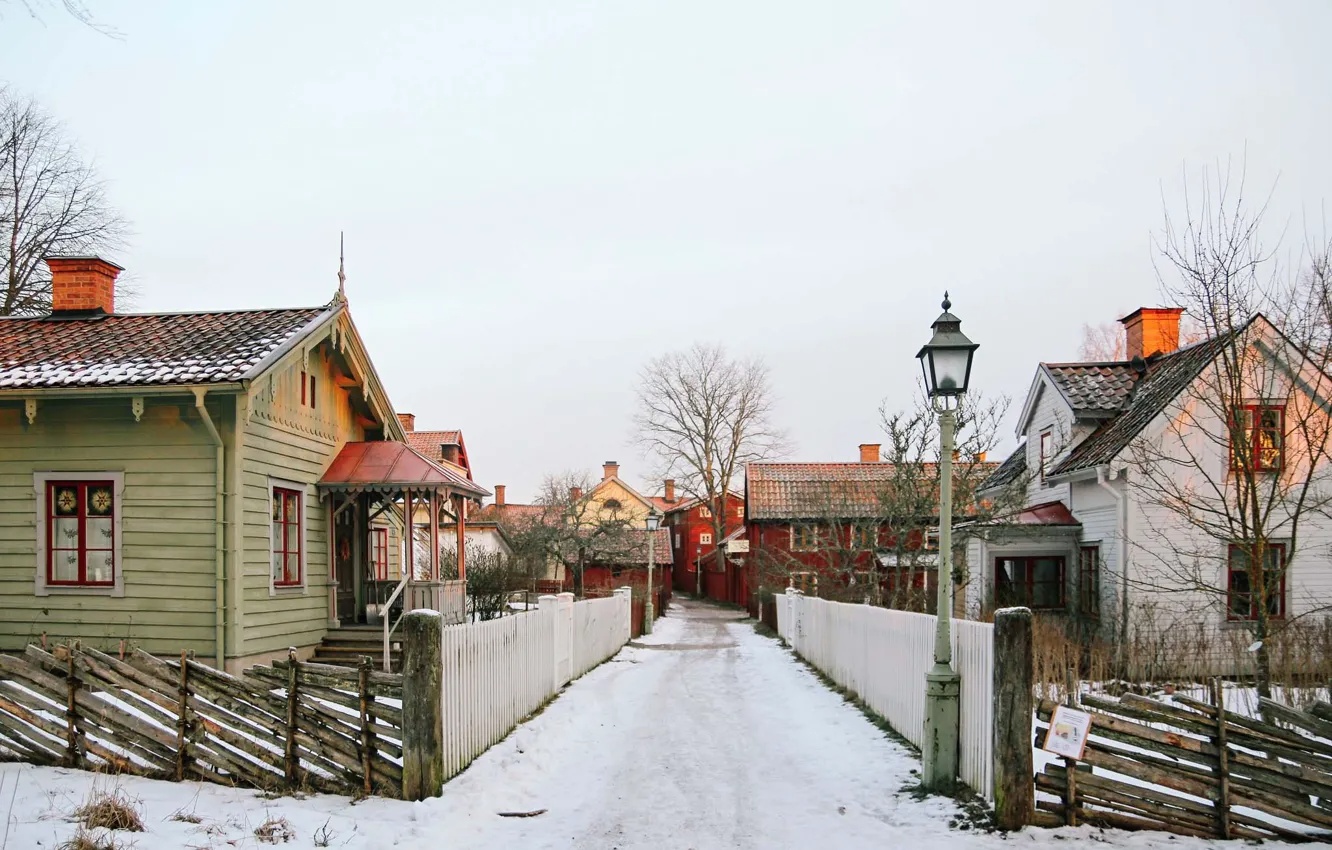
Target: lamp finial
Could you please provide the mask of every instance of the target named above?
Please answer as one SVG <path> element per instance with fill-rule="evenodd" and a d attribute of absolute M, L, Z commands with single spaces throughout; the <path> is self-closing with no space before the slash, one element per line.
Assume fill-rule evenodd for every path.
<path fill-rule="evenodd" d="M 951 309 L 951 303 L 948 291 L 945 291 L 944 299 L 941 306 L 944 311 L 947 312 Z"/>

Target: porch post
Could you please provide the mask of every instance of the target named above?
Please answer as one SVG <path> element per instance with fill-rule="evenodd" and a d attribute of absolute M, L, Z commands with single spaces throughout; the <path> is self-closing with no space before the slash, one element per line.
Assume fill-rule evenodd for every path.
<path fill-rule="evenodd" d="M 404 524 L 405 550 L 406 566 L 409 588 L 415 581 L 414 540 L 413 501 L 411 489 L 407 487 L 404 491 L 405 509 Z M 411 610 L 412 601 L 409 593 L 406 610 Z"/>
<path fill-rule="evenodd" d="M 458 556 L 459 580 L 466 580 L 465 552 L 465 521 L 466 501 L 464 497 L 454 496 L 456 523 L 456 540 Z"/>
<path fill-rule="evenodd" d="M 431 489 L 429 499 L 429 509 L 430 513 L 429 534 L 431 547 L 430 556 L 430 574 L 432 582 L 438 582 L 442 579 L 439 558 L 439 498 L 437 489 Z"/>

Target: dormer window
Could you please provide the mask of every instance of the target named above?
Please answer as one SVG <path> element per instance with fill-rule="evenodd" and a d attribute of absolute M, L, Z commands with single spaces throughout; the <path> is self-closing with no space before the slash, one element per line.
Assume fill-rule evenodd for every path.
<path fill-rule="evenodd" d="M 622 505 L 620 501 L 615 499 L 609 499 L 604 502 L 604 508 L 611 511 L 617 511 L 621 509 Z"/>

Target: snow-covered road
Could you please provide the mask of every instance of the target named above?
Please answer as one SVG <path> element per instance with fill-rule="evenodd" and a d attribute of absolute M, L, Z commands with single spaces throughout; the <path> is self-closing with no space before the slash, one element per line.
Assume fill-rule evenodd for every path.
<path fill-rule="evenodd" d="M 137 847 L 166 849 L 258 847 L 252 831 L 268 817 L 286 817 L 297 835 L 292 846 L 310 847 L 322 826 L 332 835 L 326 846 L 362 850 L 390 848 L 694 848 L 910 848 L 914 850 L 1056 844 L 1093 839 L 1119 846 L 1197 848 L 1206 843 L 1151 833 L 1101 833 L 1091 830 L 1030 830 L 1015 836 L 949 830 L 960 809 L 952 800 L 913 797 L 902 789 L 915 783 L 918 760 L 821 683 L 774 640 L 760 636 L 735 613 L 710 606 L 676 603 L 651 636 L 635 642 L 610 661 L 571 685 L 557 700 L 446 785 L 443 798 L 417 803 L 372 799 L 353 805 L 344 798 L 321 796 L 267 800 L 252 791 L 93 776 L 82 772 L 13 765 L 0 765 L 0 811 L 9 805 L 9 826 L 0 850 L 55 847 L 74 831 L 65 819 L 97 780 L 103 787 L 116 783 L 142 803 L 148 833 L 137 836 Z M 181 808 L 202 818 L 199 824 L 170 819 Z M 545 812 L 526 818 L 500 817 L 499 812 Z"/>

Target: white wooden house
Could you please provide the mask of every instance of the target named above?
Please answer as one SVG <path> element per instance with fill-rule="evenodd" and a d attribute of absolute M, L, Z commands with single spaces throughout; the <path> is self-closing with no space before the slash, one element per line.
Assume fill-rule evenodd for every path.
<path fill-rule="evenodd" d="M 1124 318 L 1128 360 L 1111 362 L 1040 363 L 1030 387 L 1016 428 L 1021 444 L 981 488 L 992 498 L 1004 488 L 1025 488 L 1024 509 L 969 540 L 967 553 L 966 614 L 973 619 L 1004 605 L 1023 605 L 1085 623 L 1089 634 L 1127 642 L 1135 631 L 1157 633 L 1187 629 L 1240 643 L 1259 603 L 1248 592 L 1244 554 L 1204 526 L 1235 480 L 1236 438 L 1245 440 L 1243 456 L 1320 508 L 1302 512 L 1296 547 L 1289 524 L 1274 523 L 1269 555 L 1285 576 L 1278 593 L 1265 602 L 1273 619 L 1286 621 L 1320 610 L 1332 600 L 1332 515 L 1327 510 L 1329 472 L 1325 447 L 1300 446 L 1285 413 L 1300 408 L 1327 423 L 1328 378 L 1260 315 L 1233 332 L 1179 348 L 1179 308 L 1143 308 Z M 1234 430 L 1204 402 L 1221 368 L 1219 358 L 1241 349 L 1251 354 L 1257 390 L 1231 406 L 1240 426 Z"/>

